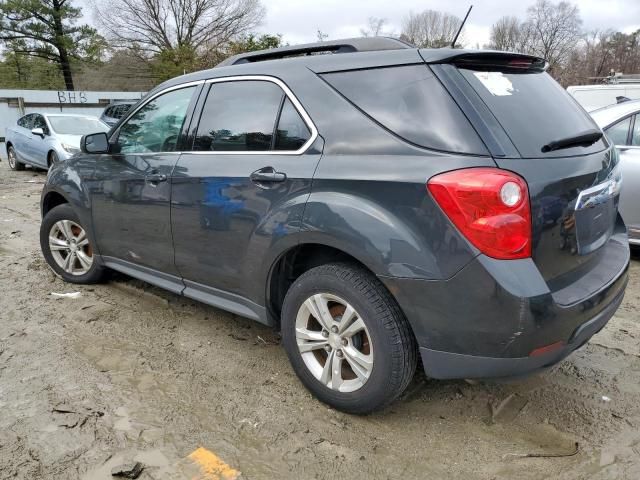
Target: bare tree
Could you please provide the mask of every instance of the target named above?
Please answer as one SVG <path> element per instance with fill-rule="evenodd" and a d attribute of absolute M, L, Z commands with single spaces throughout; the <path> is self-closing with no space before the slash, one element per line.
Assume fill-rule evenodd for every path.
<path fill-rule="evenodd" d="M 264 15 L 264 9 L 259 0 L 93 0 L 95 16 L 115 46 L 129 48 L 135 45 L 139 49 L 150 54 L 188 49 L 194 51 L 204 48 L 219 48 L 231 40 L 249 32 L 259 25 Z"/>
<path fill-rule="evenodd" d="M 560 2 L 556 4 L 548 0 L 539 0 L 527 10 L 527 20 L 522 27 L 528 32 L 527 47 L 528 52 L 539 56 L 548 61 L 551 70 L 557 69 L 566 63 L 581 39 L 581 20 L 578 7 L 565 1 Z"/>
<path fill-rule="evenodd" d="M 523 50 L 524 44 L 526 34 L 521 22 L 517 17 L 511 16 L 504 16 L 491 26 L 491 31 L 489 48 L 499 50 L 517 52 Z"/>
<path fill-rule="evenodd" d="M 367 27 L 360 30 L 361 36 L 364 37 L 372 37 L 384 35 L 383 30 L 385 25 L 387 21 L 385 18 L 369 17 Z"/>
<path fill-rule="evenodd" d="M 410 12 L 408 16 L 403 20 L 401 37 L 400 38 L 422 48 L 439 48 L 449 46 L 452 42 L 461 24 L 462 20 L 457 16 L 442 12 L 433 10 L 426 10 L 420 13 L 416 13 Z M 462 35 L 458 39 L 458 44 L 465 43 Z"/>

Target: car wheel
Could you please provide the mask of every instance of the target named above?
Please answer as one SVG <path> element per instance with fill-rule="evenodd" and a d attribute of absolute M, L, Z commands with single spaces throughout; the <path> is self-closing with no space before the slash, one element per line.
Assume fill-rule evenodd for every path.
<path fill-rule="evenodd" d="M 17 171 L 21 171 L 25 169 L 25 165 L 17 160 L 17 158 L 14 147 L 13 146 L 9 146 L 7 150 L 9 167 L 13 170 Z"/>
<path fill-rule="evenodd" d="M 347 264 L 328 264 L 311 269 L 296 279 L 285 296 L 281 321 L 283 343 L 294 370 L 302 382 L 317 398 L 335 408 L 348 413 L 365 414 L 386 407 L 403 392 L 415 373 L 417 358 L 417 346 L 409 325 L 394 299 L 377 279 L 364 269 Z"/>
<path fill-rule="evenodd" d="M 49 154 L 47 164 L 50 169 L 54 164 L 58 163 L 59 159 L 58 155 L 57 154 L 55 151 L 51 151 Z"/>
<path fill-rule="evenodd" d="M 104 269 L 94 253 L 93 245 L 85 227 L 81 223 L 77 215 L 69 204 L 63 204 L 54 208 L 46 214 L 41 224 L 40 235 L 41 248 L 45 259 L 54 272 L 68 282 L 82 284 L 98 283 L 103 277 Z"/>

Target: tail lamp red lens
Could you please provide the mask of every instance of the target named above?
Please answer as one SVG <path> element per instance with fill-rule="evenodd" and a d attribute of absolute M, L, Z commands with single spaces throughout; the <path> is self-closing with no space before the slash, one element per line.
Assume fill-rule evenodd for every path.
<path fill-rule="evenodd" d="M 498 259 L 515 259 L 531 257 L 531 216 L 528 190 L 526 182 L 519 176 L 511 172 L 495 168 L 471 168 L 444 173 L 431 178 L 427 184 L 430 193 L 444 212 L 465 237 L 485 255 Z"/>

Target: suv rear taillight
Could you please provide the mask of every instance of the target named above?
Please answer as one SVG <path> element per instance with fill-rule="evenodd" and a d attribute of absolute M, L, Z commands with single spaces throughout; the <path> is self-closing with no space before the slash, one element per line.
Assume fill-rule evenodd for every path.
<path fill-rule="evenodd" d="M 432 177 L 427 184 L 429 191 L 444 212 L 465 237 L 485 255 L 498 259 L 516 259 L 531 257 L 531 216 L 528 190 L 526 182 L 519 176 L 511 172 L 495 168 L 472 168 L 448 172 Z"/>

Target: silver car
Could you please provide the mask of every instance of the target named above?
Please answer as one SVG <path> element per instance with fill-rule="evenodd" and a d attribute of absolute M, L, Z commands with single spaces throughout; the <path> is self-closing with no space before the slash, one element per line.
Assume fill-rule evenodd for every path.
<path fill-rule="evenodd" d="M 85 134 L 99 132 L 107 132 L 110 127 L 94 116 L 65 114 L 47 114 L 31 113 L 20 118 L 14 127 L 7 127 L 5 138 L 9 166 L 15 170 L 22 170 L 26 164 L 47 169 L 54 163 L 68 158 L 80 151 L 80 139 Z"/>
<path fill-rule="evenodd" d="M 634 100 L 606 107 L 590 112 L 597 124 L 601 127 L 618 149 L 620 157 L 623 177 L 623 189 L 620 204 L 620 212 L 628 228 L 630 244 L 640 245 L 640 100 Z"/>

